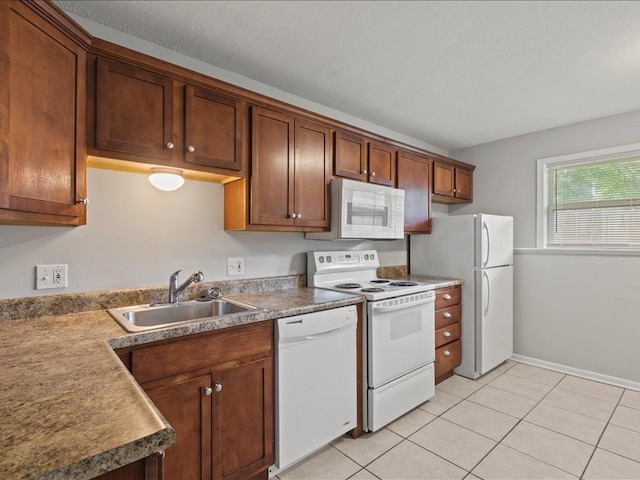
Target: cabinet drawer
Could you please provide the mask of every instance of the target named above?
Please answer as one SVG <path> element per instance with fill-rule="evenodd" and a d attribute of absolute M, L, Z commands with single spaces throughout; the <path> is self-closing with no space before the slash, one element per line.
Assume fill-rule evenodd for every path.
<path fill-rule="evenodd" d="M 443 328 L 448 325 L 455 323 L 460 322 L 461 318 L 461 305 L 458 304 L 445 308 L 435 311 L 435 329 L 437 330 Z"/>
<path fill-rule="evenodd" d="M 435 301 L 435 306 L 436 310 L 460 303 L 461 301 L 461 289 L 460 285 L 448 288 L 437 289 L 435 293 L 436 296 Z"/>
<path fill-rule="evenodd" d="M 132 353 L 132 373 L 138 382 L 142 383 L 196 370 L 202 368 L 262 353 L 266 356 L 272 353 L 273 324 L 272 320 L 248 325 L 227 328 L 213 332 L 196 335 L 170 342 L 141 348 Z"/>
<path fill-rule="evenodd" d="M 436 348 L 440 347 L 460 338 L 461 327 L 459 322 L 458 322 L 443 328 L 435 330 L 435 346 Z"/>
<path fill-rule="evenodd" d="M 435 358 L 435 372 L 436 380 L 443 375 L 451 371 L 461 363 L 461 343 L 459 339 L 449 344 L 436 349 Z"/>

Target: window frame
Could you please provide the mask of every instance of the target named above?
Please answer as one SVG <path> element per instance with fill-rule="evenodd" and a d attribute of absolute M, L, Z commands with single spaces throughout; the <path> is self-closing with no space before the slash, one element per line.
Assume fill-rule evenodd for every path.
<path fill-rule="evenodd" d="M 549 165 L 559 166 L 600 161 L 625 155 L 634 155 L 640 153 L 640 143 L 626 145 L 550 157 L 537 159 L 536 188 L 536 248 L 551 251 L 583 251 L 604 252 L 608 251 L 621 252 L 636 252 L 640 253 L 640 249 L 626 248 L 574 246 L 547 246 L 547 228 L 548 224 L 546 214 L 547 185 L 545 183 L 545 171 Z"/>

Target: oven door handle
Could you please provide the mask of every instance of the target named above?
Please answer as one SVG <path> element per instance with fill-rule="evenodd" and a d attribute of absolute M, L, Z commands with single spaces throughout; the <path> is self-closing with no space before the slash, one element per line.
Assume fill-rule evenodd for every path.
<path fill-rule="evenodd" d="M 383 307 L 374 305 L 372 307 L 372 313 L 385 313 L 405 309 L 429 303 L 434 303 L 434 298 L 428 298 L 421 300 L 415 301 L 408 303 L 403 303 L 396 305 Z"/>

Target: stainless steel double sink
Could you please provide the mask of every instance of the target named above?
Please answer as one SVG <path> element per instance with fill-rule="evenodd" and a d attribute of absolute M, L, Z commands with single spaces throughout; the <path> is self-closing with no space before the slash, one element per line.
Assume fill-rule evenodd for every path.
<path fill-rule="evenodd" d="M 203 300 L 197 300 L 173 303 L 153 304 L 140 305 L 109 309 L 108 313 L 128 332 L 132 333 L 164 328 L 185 323 L 224 317 L 229 315 L 263 310 L 254 306 L 222 298 Z"/>

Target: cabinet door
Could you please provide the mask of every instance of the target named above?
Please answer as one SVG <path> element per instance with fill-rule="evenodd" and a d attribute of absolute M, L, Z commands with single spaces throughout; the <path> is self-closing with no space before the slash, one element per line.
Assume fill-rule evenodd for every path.
<path fill-rule="evenodd" d="M 295 124 L 295 203 L 294 210 L 297 216 L 295 223 L 299 226 L 329 227 L 329 187 L 330 177 L 331 143 L 330 138 L 331 132 L 329 128 L 318 124 L 296 119 Z"/>
<path fill-rule="evenodd" d="M 242 169 L 242 134 L 244 114 L 244 103 L 208 90 L 187 85 L 185 89 L 185 161 L 192 164 L 223 168 L 238 171 Z"/>
<path fill-rule="evenodd" d="M 389 146 L 371 142 L 369 146 L 368 162 L 369 170 L 368 182 L 394 187 L 396 182 L 396 162 L 395 149 Z"/>
<path fill-rule="evenodd" d="M 473 173 L 472 171 L 460 168 L 456 168 L 455 173 L 455 194 L 456 198 L 463 200 L 472 201 L 473 193 Z"/>
<path fill-rule="evenodd" d="M 211 471 L 212 446 L 211 439 L 212 431 L 211 427 L 212 395 L 207 395 L 206 389 L 212 386 L 211 375 L 203 375 L 183 382 L 170 384 L 145 390 L 151 400 L 176 431 L 176 444 L 166 450 L 164 465 L 165 478 L 170 479 L 188 478 L 193 479 L 211 479 Z"/>
<path fill-rule="evenodd" d="M 443 196 L 450 197 L 454 197 L 454 167 L 450 165 L 441 163 L 437 161 L 433 163 L 433 194 Z"/>
<path fill-rule="evenodd" d="M 431 228 L 430 212 L 431 210 L 431 196 L 430 192 L 431 188 L 431 161 L 427 158 L 401 151 L 398 153 L 397 176 L 397 187 L 401 189 L 405 190 L 405 214 L 404 225 L 405 233 L 431 233 Z"/>
<path fill-rule="evenodd" d="M 0 221 L 11 223 L 58 224 L 78 225 L 85 223 L 85 206 L 76 202 L 85 197 L 86 137 L 85 133 L 86 97 L 86 51 L 29 7 L 20 2 L 0 2 Z M 46 5 L 34 5 L 34 9 L 49 9 Z"/>
<path fill-rule="evenodd" d="M 367 176 L 366 165 L 366 158 L 365 139 L 359 136 L 345 133 L 337 130 L 335 133 L 335 168 L 334 166 L 335 175 L 362 181 L 366 181 Z"/>
<path fill-rule="evenodd" d="M 96 148 L 170 160 L 173 156 L 173 83 L 170 79 L 136 67 L 104 59 L 97 58 L 96 99 Z"/>
<path fill-rule="evenodd" d="M 251 187 L 251 223 L 267 225 L 281 225 L 294 226 L 294 221 L 291 215 L 295 212 L 294 205 L 294 118 L 289 115 L 259 107 L 253 107 L 252 114 L 252 164 Z"/>
<path fill-rule="evenodd" d="M 214 373 L 214 440 L 213 479 L 243 480 L 250 477 L 272 465 L 274 460 L 274 423 L 273 356 L 243 365 L 230 368 Z"/>

